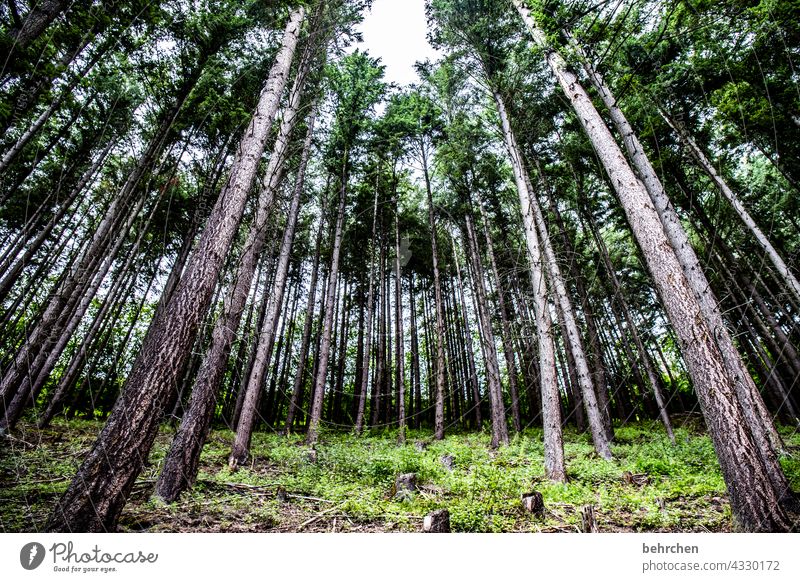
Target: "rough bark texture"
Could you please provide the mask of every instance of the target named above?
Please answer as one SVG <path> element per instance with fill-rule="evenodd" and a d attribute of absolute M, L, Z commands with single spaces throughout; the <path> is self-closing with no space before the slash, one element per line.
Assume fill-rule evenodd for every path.
<path fill-rule="evenodd" d="M 156 495 L 166 502 L 174 502 L 182 492 L 193 484 L 199 468 L 200 455 L 209 431 L 227 361 L 245 306 L 247 297 L 256 268 L 257 258 L 263 245 L 251 244 L 242 256 L 239 273 L 223 313 L 215 326 L 212 336 L 212 342 L 205 356 L 193 386 L 188 408 L 183 417 L 180 427 L 173 440 L 156 485 Z M 279 271 L 286 270 L 296 227 L 313 133 L 314 118 L 313 113 L 309 123 L 282 244 Z M 273 194 L 262 194 L 260 204 L 271 205 Z M 255 224 L 253 231 L 262 230 L 267 224 Z M 266 208 L 259 208 L 266 214 Z M 287 120 L 284 116 L 284 128 Z"/>
<path fill-rule="evenodd" d="M 542 404 L 542 419 L 544 435 L 545 463 L 545 474 L 551 481 L 566 482 L 566 474 L 561 423 L 560 400 L 555 367 L 555 348 L 552 335 L 552 324 L 548 303 L 548 291 L 544 273 L 544 259 L 533 214 L 532 204 L 523 173 L 519 149 L 513 134 L 504 102 L 500 94 L 495 91 L 494 96 L 501 121 L 505 143 L 512 163 L 519 199 L 524 228 L 533 295 L 534 318 L 539 349 L 539 376 Z"/>
<path fill-rule="evenodd" d="M 505 414 L 495 339 L 491 319 L 488 308 L 483 270 L 480 261 L 477 239 L 471 214 L 468 210 L 465 216 L 465 231 L 467 242 L 468 255 L 471 265 L 474 292 L 478 309 L 478 314 L 480 322 L 480 334 L 489 391 L 492 428 L 491 446 L 495 448 L 502 444 L 507 445 L 509 441 L 508 429 Z"/>
<path fill-rule="evenodd" d="M 722 358 L 728 375 L 741 404 L 741 409 L 749 425 L 766 468 L 778 489 L 783 489 L 789 486 L 780 468 L 776 454 L 783 446 L 761 396 L 733 342 L 731 335 L 722 317 L 718 301 L 713 292 L 685 231 L 677 216 L 664 188 L 635 133 L 604 81 L 584 57 L 584 68 L 607 108 L 614 124 L 621 135 L 626 149 L 658 214 L 664 230 L 692 290 L 697 298 L 701 314 L 709 326 Z"/>
<path fill-rule="evenodd" d="M 108 421 L 70 486 L 60 500 L 46 527 L 51 532 L 92 532 L 113 531 L 132 487 L 156 436 L 165 405 L 170 402 L 188 358 L 200 321 L 208 306 L 220 269 L 240 222 L 247 194 L 252 186 L 260 158 L 284 88 L 306 10 L 301 7 L 293 12 L 287 25 L 282 44 L 253 118 L 243 137 L 230 177 L 213 210 L 183 277 L 159 320 L 153 322 L 125 386 Z"/>
<path fill-rule="evenodd" d="M 347 186 L 346 178 L 341 186 L 340 193 L 329 277 L 321 343 L 319 353 L 319 360 L 306 440 L 307 444 L 315 444 L 317 440 L 324 396 L 329 361 L 336 289 L 341 255 L 341 250 L 344 226 Z"/>
<path fill-rule="evenodd" d="M 728 489 L 734 514 L 741 529 L 748 531 L 787 531 L 791 526 L 782 504 L 792 494 L 788 487 L 782 490 L 776 488 L 743 412 L 712 331 L 703 316 L 700 305 L 665 232 L 658 214 L 646 190 L 628 164 L 622 152 L 583 88 L 568 70 L 562 58 L 548 46 L 546 38 L 521 0 L 513 1 L 537 44 L 545 51 L 546 59 L 591 141 L 616 191 L 634 235 L 641 249 L 655 285 L 677 337 L 700 402 Z"/>

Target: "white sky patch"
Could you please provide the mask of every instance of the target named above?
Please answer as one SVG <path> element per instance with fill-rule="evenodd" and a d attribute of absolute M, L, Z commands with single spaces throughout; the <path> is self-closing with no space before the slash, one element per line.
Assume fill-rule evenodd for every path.
<path fill-rule="evenodd" d="M 441 56 L 427 41 L 427 23 L 425 13 L 425 0 L 374 0 L 371 12 L 367 14 L 360 30 L 363 34 L 364 42 L 357 45 L 359 49 L 366 50 L 374 57 L 380 57 L 382 64 L 386 66 L 385 80 L 402 86 L 419 81 L 414 66 L 415 61 L 434 60 Z"/>

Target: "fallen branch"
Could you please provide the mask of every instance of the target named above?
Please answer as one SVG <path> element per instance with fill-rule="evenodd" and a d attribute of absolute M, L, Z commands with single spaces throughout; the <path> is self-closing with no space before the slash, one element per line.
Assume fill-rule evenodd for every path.
<path fill-rule="evenodd" d="M 307 526 L 321 519 L 326 515 L 335 511 L 339 509 L 343 504 L 340 504 L 335 507 L 330 508 L 319 513 L 314 517 L 304 522 L 299 526 L 297 531 L 301 530 Z"/>

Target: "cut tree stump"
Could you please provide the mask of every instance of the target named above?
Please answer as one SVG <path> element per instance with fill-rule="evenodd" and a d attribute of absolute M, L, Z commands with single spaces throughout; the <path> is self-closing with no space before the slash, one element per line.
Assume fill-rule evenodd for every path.
<path fill-rule="evenodd" d="M 440 461 L 443 466 L 446 470 L 451 472 L 454 470 L 455 462 L 455 457 L 451 454 L 447 454 L 440 457 Z"/>
<path fill-rule="evenodd" d="M 276 491 L 276 499 L 280 502 L 284 503 L 288 501 L 289 497 L 286 488 L 282 486 L 279 486 Z"/>
<path fill-rule="evenodd" d="M 413 497 L 413 492 L 417 490 L 417 475 L 414 473 L 408 473 L 397 476 L 393 490 L 393 497 L 397 500 L 407 500 Z"/>
<path fill-rule="evenodd" d="M 433 512 L 424 518 L 423 527 L 423 531 L 426 533 L 450 533 L 450 526 L 449 511 L 445 509 L 441 509 Z"/>
<path fill-rule="evenodd" d="M 598 533 L 599 531 L 595 517 L 595 509 L 593 505 L 584 505 L 581 510 L 582 524 L 582 533 Z"/>
<path fill-rule="evenodd" d="M 419 452 L 422 452 L 426 450 L 428 446 L 428 444 L 426 441 L 418 440 L 414 442 L 415 449 Z"/>
<path fill-rule="evenodd" d="M 530 513 L 538 517 L 543 517 L 545 508 L 542 493 L 535 491 L 534 492 L 528 493 L 522 495 L 522 505 L 525 512 Z"/>
<path fill-rule="evenodd" d="M 650 478 L 645 474 L 634 474 L 629 471 L 625 471 L 623 474 L 623 481 L 627 484 L 638 486 L 642 486 L 650 483 Z"/>

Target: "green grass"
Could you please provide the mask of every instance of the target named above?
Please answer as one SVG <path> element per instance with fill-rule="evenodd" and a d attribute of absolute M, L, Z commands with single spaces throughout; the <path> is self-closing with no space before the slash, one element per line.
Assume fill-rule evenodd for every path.
<path fill-rule="evenodd" d="M 594 453 L 589 436 L 566 430 L 565 446 L 569 483 L 557 485 L 544 479 L 542 434 L 535 428 L 515 436 L 509 446 L 491 452 L 488 433 L 449 434 L 442 442 L 432 441 L 430 433 L 411 431 L 406 445 L 398 447 L 394 431 L 360 437 L 341 433 L 323 433 L 317 448 L 317 461 L 312 463 L 301 437 L 259 433 L 253 436 L 251 462 L 233 474 L 226 467 L 233 436 L 230 431 L 214 431 L 204 449 L 197 484 L 176 503 L 166 505 L 151 499 L 152 489 L 171 438 L 171 429 L 164 427 L 139 478 L 120 522 L 122 530 L 140 531 L 420 531 L 423 517 L 434 509 L 448 508 L 454 532 L 485 532 L 580 531 L 582 505 L 593 504 L 601 531 L 731 531 L 731 517 L 724 484 L 709 438 L 689 423 L 676 430 L 676 446 L 671 444 L 658 423 L 644 422 L 616 428 L 613 462 L 605 462 Z M 0 453 L 0 529 L 4 531 L 38 531 L 102 426 L 98 422 L 60 421 L 44 431 L 27 424 Z M 416 472 L 420 488 L 410 499 L 399 501 L 390 495 L 397 474 Z M 535 490 L 542 492 L 547 512 L 541 519 L 522 512 L 520 495 Z M 781 461 L 794 488 L 800 491 L 800 460 L 789 456 Z M 800 435 L 788 427 L 782 433 L 791 451 L 800 451 Z M 447 470 L 440 460 L 447 453 L 455 458 L 453 471 Z M 280 486 L 291 495 L 284 503 L 275 497 Z M 414 441 L 424 441 L 427 446 L 420 452 Z"/>

